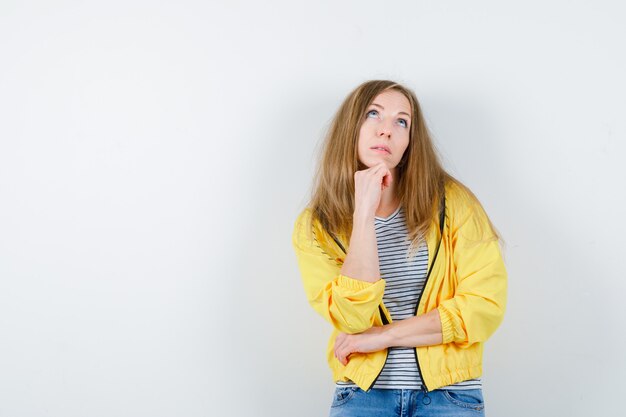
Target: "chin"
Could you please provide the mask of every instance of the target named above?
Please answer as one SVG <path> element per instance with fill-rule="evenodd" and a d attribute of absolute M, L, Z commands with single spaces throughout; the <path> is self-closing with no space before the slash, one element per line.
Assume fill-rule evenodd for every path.
<path fill-rule="evenodd" d="M 368 166 L 371 167 L 372 167 L 382 162 L 386 164 L 388 168 L 395 166 L 391 163 L 386 158 L 382 157 L 380 158 L 376 158 L 369 161 L 368 162 Z"/>
<path fill-rule="evenodd" d="M 363 164 L 366 168 L 371 168 L 378 164 L 380 162 L 378 161 L 367 161 L 367 162 Z"/>

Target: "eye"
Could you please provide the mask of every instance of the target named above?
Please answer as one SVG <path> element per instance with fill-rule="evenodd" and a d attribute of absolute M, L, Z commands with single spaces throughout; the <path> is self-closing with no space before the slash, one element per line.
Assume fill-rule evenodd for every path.
<path fill-rule="evenodd" d="M 378 114 L 377 110 L 371 110 L 367 112 L 366 115 L 367 116 L 368 116 L 372 113 L 374 113 Z"/>
<path fill-rule="evenodd" d="M 399 119 L 399 121 L 404 123 L 404 127 L 408 127 L 408 122 L 404 119 Z"/>

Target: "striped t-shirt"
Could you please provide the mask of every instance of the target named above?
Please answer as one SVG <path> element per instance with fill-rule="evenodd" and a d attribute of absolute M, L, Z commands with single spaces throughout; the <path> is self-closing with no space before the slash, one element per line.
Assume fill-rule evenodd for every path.
<path fill-rule="evenodd" d="M 415 256 L 407 259 L 410 242 L 404 216 L 404 211 L 401 206 L 386 218 L 375 216 L 375 227 L 381 277 L 386 281 L 385 290 L 383 301 L 391 315 L 393 322 L 412 317 L 426 280 L 428 261 L 428 248 L 423 238 Z M 415 349 L 408 347 L 391 347 L 383 369 L 374 384 L 372 388 L 395 389 L 421 389 L 422 381 L 417 367 Z M 481 378 L 477 378 L 442 387 L 440 389 L 470 389 L 481 388 L 482 384 Z M 357 386 L 351 382 L 336 381 L 337 386 Z"/>

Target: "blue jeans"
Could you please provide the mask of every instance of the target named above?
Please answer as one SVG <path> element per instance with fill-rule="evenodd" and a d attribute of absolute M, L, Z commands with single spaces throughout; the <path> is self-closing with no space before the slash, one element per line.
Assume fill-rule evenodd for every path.
<path fill-rule="evenodd" d="M 484 417 L 484 403 L 481 389 L 461 390 L 449 390 L 439 389 L 430 391 L 425 395 L 423 390 L 400 389 L 371 389 L 368 393 L 357 387 L 336 387 L 330 411 L 330 417 L 365 417 L 369 416 L 384 417 L 388 416 L 407 417 L 432 417 L 439 416 L 454 417 L 477 416 Z"/>

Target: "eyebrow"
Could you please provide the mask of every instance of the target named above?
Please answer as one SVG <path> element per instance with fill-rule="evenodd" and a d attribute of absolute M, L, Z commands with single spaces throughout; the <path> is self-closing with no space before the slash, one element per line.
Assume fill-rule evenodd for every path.
<path fill-rule="evenodd" d="M 384 110 L 384 107 L 378 104 L 374 103 L 371 104 L 371 105 L 379 107 Z M 409 117 L 409 118 L 411 117 L 408 113 L 404 112 L 400 112 L 397 114 L 403 114 Z"/>

